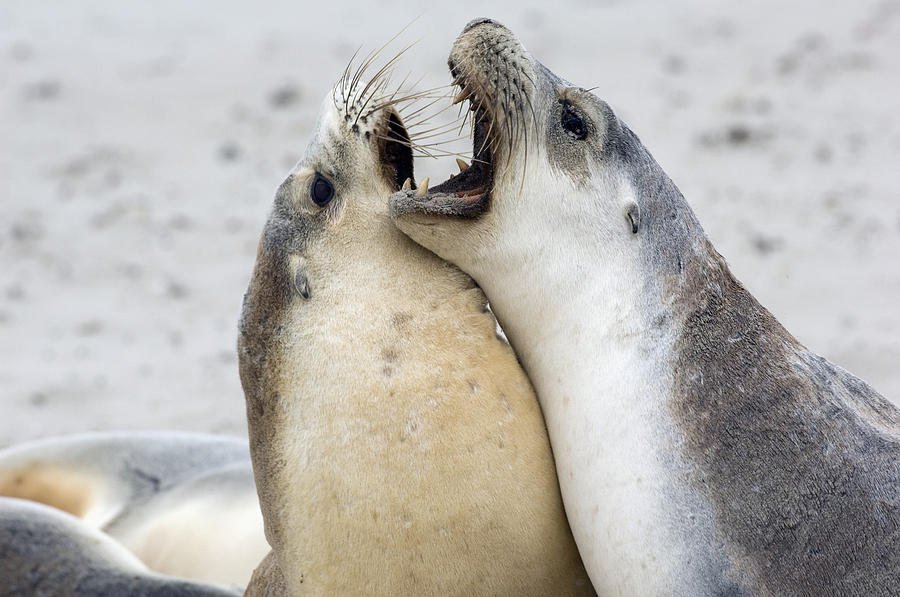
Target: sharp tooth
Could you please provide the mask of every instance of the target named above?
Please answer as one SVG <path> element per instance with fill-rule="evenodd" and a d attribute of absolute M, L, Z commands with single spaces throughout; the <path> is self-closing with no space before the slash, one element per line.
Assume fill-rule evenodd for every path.
<path fill-rule="evenodd" d="M 468 90 L 469 89 L 464 87 L 458 94 L 453 101 L 451 105 L 455 105 L 464 101 L 469 98 L 471 94 Z"/>
<path fill-rule="evenodd" d="M 460 172 L 463 172 L 469 168 L 469 164 L 463 160 L 459 158 L 456 158 L 456 162 L 459 168 Z"/>
<path fill-rule="evenodd" d="M 411 180 L 410 178 L 406 178 L 406 179 L 402 186 L 402 190 L 404 191 L 411 190 Z"/>
<path fill-rule="evenodd" d="M 427 177 L 423 179 L 416 192 L 416 195 L 420 197 L 424 197 L 428 190 L 429 179 Z"/>

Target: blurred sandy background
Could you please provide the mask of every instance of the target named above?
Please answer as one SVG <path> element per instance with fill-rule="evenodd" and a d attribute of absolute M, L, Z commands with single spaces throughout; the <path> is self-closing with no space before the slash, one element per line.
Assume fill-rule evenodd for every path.
<path fill-rule="evenodd" d="M 419 14 L 404 38 L 421 40 L 399 69 L 427 75 L 422 87 L 449 83 L 444 61 L 454 38 L 470 18 L 490 15 L 511 27 L 533 53 L 555 72 L 607 99 L 639 135 L 691 202 L 712 239 L 747 286 L 809 347 L 857 373 L 894 401 L 900 400 L 900 4 L 897 0 L 823 1 L 574 1 L 490 3 L 459 0 L 422 9 L 405 2 L 132 2 L 7 0 L 0 5 L 0 446 L 45 435 L 86 430 L 163 428 L 245 434 L 245 421 L 234 346 L 239 308 L 274 191 L 309 140 L 319 103 L 357 46 L 376 48 Z M 454 167 L 452 159 L 417 163 L 417 174 L 444 178 Z"/>

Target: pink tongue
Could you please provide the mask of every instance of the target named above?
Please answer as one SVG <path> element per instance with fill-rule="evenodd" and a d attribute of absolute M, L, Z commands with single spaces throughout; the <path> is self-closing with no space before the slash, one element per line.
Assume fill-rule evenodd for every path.
<path fill-rule="evenodd" d="M 482 190 L 471 190 L 457 195 L 463 199 L 462 203 L 466 204 L 473 203 L 483 195 L 484 191 Z"/>

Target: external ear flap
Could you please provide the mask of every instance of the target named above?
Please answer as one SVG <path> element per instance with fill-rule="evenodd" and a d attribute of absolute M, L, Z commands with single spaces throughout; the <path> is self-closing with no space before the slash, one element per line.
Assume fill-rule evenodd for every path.
<path fill-rule="evenodd" d="M 294 280 L 294 289 L 305 299 L 309 299 L 311 295 L 310 290 L 309 283 L 305 272 L 299 270 L 295 273 Z"/>
<path fill-rule="evenodd" d="M 626 211 L 626 217 L 629 221 L 631 225 L 631 230 L 633 234 L 637 234 L 640 226 L 640 209 L 637 203 L 632 202 L 628 204 Z"/>
<path fill-rule="evenodd" d="M 293 285 L 296 292 L 305 299 L 309 299 L 311 294 L 305 266 L 306 262 L 305 258 L 292 254 L 289 258 L 289 265 L 293 273 Z"/>

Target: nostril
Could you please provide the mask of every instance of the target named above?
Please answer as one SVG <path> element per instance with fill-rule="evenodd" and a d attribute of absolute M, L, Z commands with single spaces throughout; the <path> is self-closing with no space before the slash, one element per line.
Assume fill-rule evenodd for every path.
<path fill-rule="evenodd" d="M 493 20 L 488 18 L 478 18 L 469 22 L 463 29 L 462 34 L 477 26 L 483 24 L 493 24 L 497 23 Z"/>
<path fill-rule="evenodd" d="M 460 72 L 455 61 L 452 56 L 448 60 L 448 66 L 452 77 L 455 81 L 460 78 Z"/>

